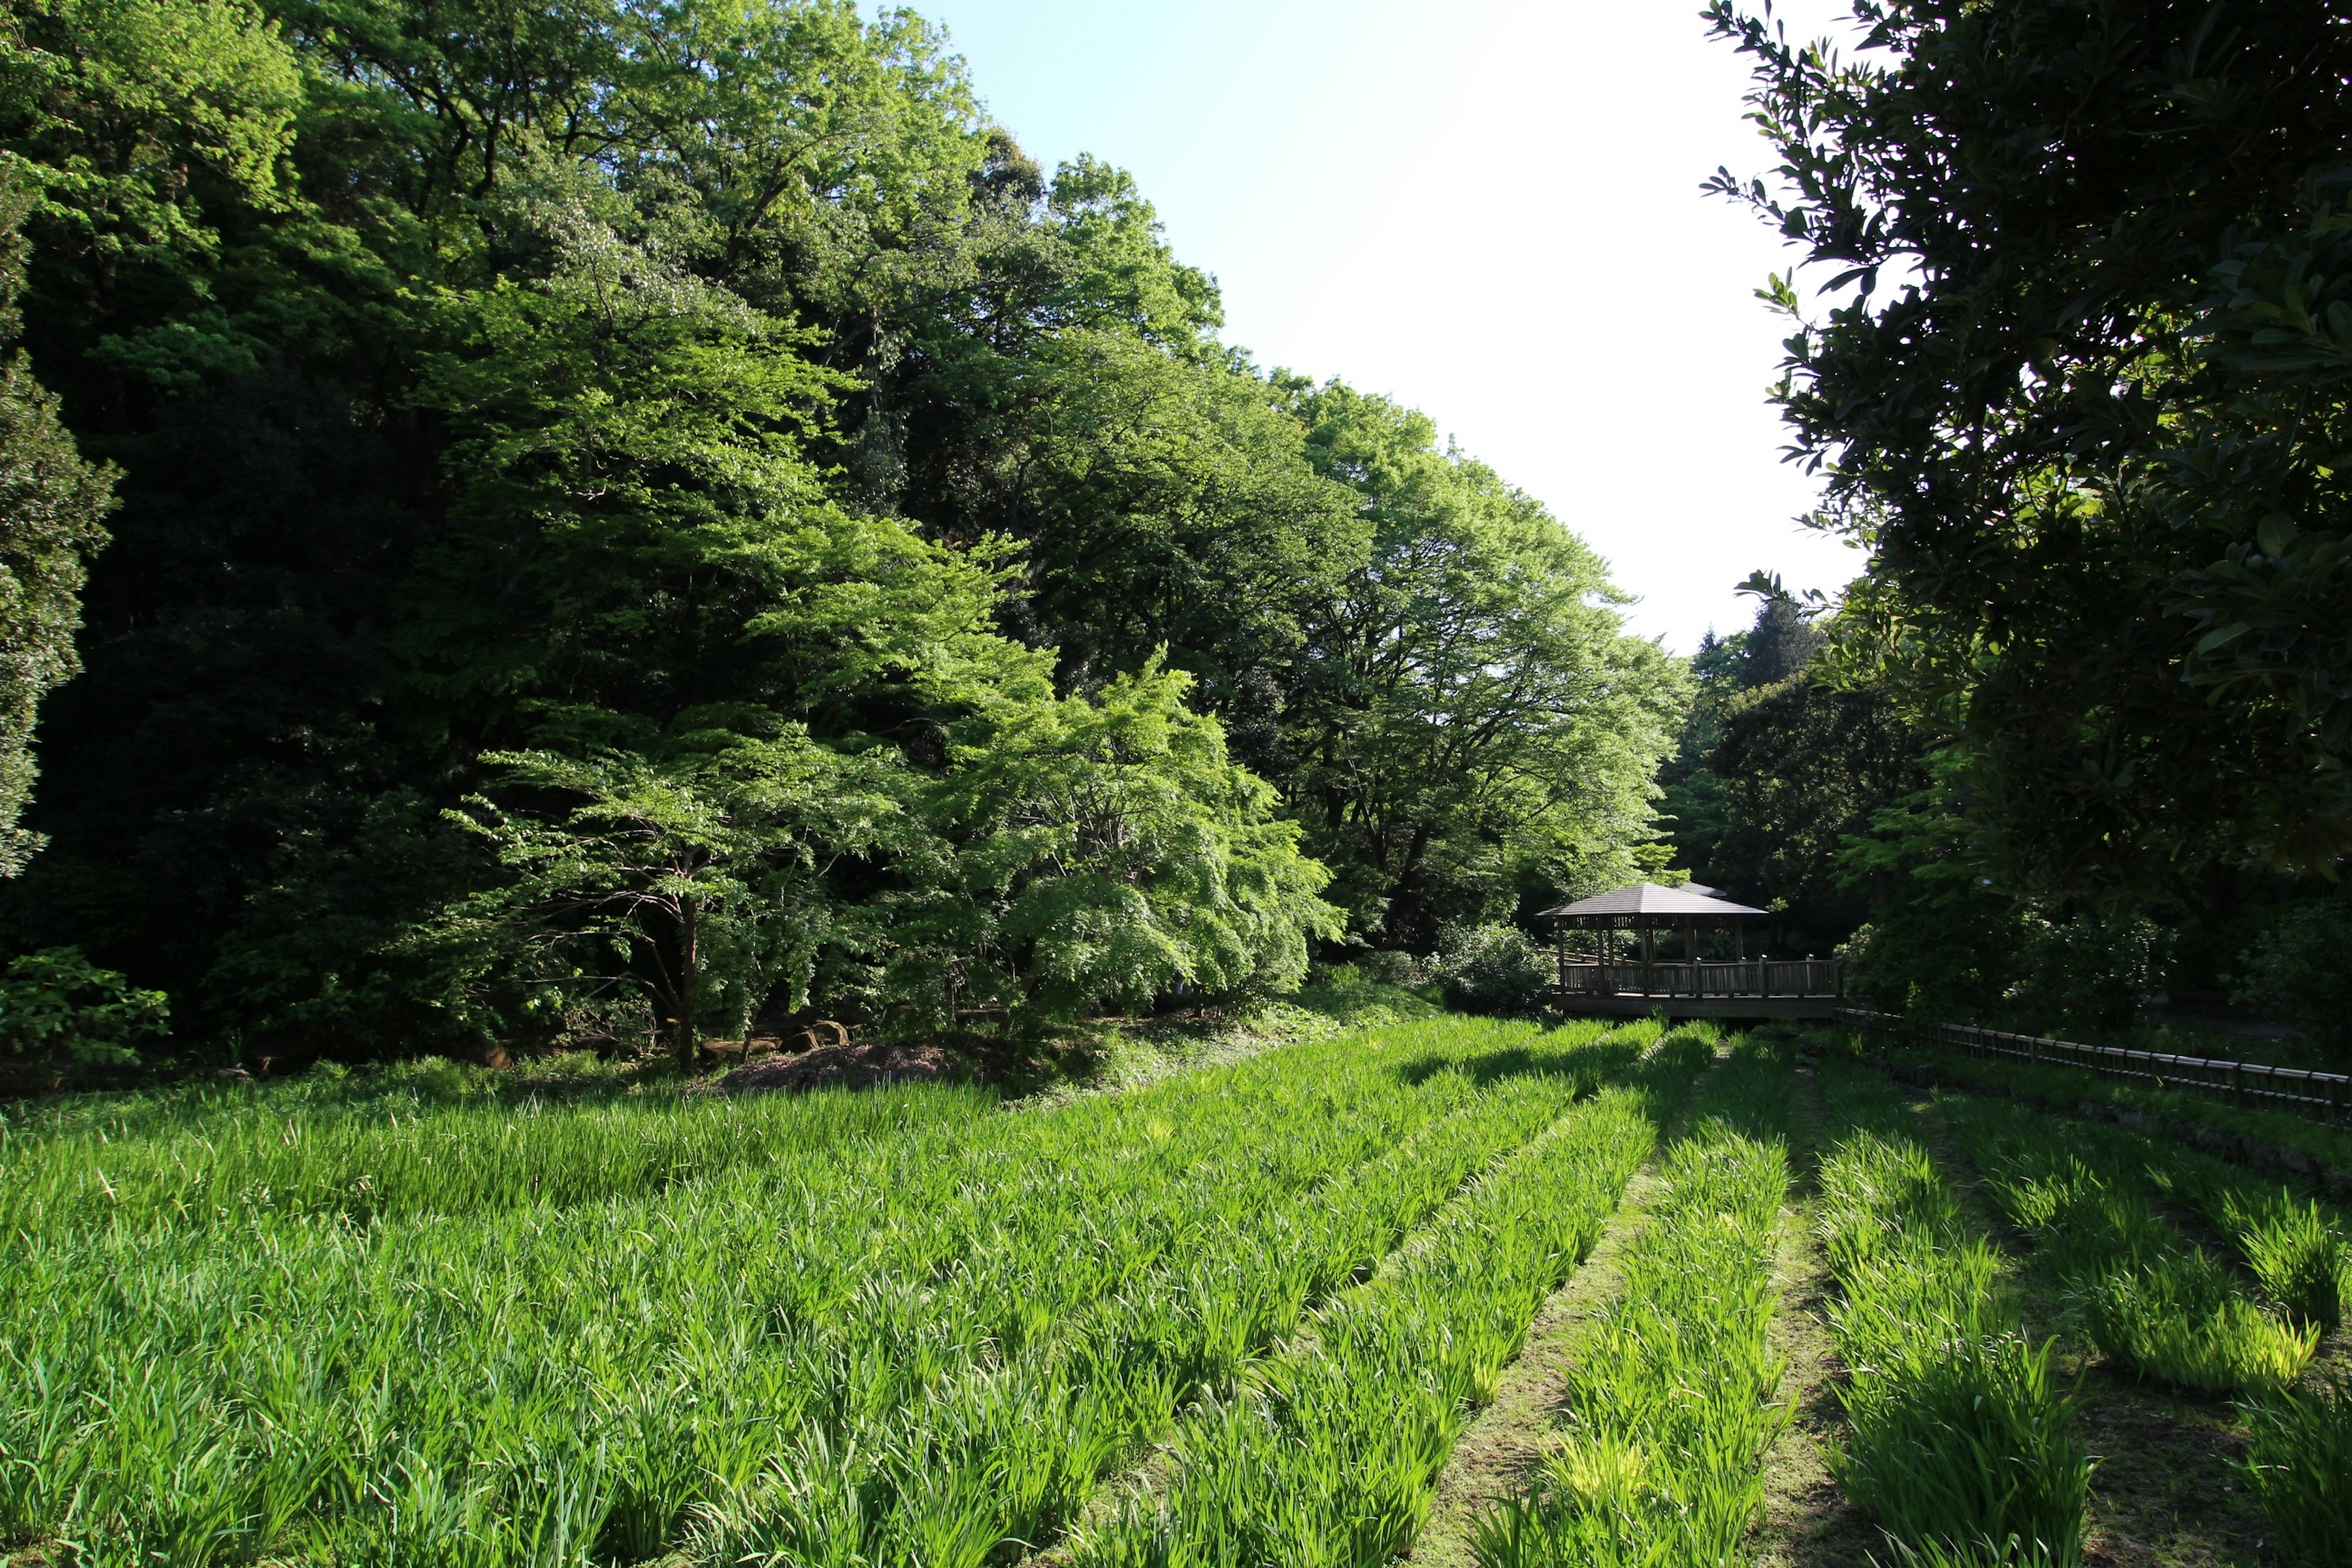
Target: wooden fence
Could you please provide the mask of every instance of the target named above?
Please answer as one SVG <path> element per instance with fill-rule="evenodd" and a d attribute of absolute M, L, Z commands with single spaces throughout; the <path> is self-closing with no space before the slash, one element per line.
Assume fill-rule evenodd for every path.
<path fill-rule="evenodd" d="M 1868 1032 L 1949 1047 L 1972 1056 L 2072 1066 L 2109 1076 L 2148 1081 L 2158 1089 L 2200 1093 L 2247 1108 L 2286 1110 L 2315 1118 L 2340 1119 L 2352 1104 L 2352 1076 L 2235 1060 L 2201 1058 L 2072 1042 L 1958 1025 L 1926 1023 L 1862 1008 L 1839 1008 L 1838 1018 Z"/>
<path fill-rule="evenodd" d="M 1607 964 L 1562 959 L 1559 964 L 1559 990 L 1570 995 L 1625 995 L 1678 997 L 1835 997 L 1842 994 L 1842 962 L 1837 960 L 1751 961 Z"/>

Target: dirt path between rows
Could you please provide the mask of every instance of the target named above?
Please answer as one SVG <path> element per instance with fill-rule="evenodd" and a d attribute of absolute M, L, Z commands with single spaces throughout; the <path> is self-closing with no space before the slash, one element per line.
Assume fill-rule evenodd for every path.
<path fill-rule="evenodd" d="M 1500 1379 L 1495 1398 L 1461 1434 L 1437 1482 L 1430 1519 L 1402 1561 L 1429 1568 L 1468 1568 L 1473 1562 L 1469 1532 L 1473 1524 L 1497 1499 L 1521 1489 L 1549 1447 L 1551 1424 L 1567 1394 L 1569 1371 L 1594 1321 L 1614 1299 L 1625 1250 L 1647 1226 L 1650 1206 L 1662 1188 L 1654 1152 L 1630 1180 L 1617 1211 L 1590 1256 L 1538 1311 L 1520 1354 Z"/>

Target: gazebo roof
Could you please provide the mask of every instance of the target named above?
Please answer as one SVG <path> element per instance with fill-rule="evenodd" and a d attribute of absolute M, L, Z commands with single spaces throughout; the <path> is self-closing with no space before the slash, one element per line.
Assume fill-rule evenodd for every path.
<path fill-rule="evenodd" d="M 1647 882 L 1641 882 L 1540 912 L 1539 918 L 1656 916 L 1669 919 L 1688 917 L 1764 916 L 1768 911 L 1734 903 L 1711 890 L 1699 891 L 1695 883 L 1673 889 Z"/>

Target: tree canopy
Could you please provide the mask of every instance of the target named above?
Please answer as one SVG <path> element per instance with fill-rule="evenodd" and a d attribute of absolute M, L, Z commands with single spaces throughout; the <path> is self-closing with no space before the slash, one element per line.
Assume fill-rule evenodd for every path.
<path fill-rule="evenodd" d="M 828 0 L 589 0 L 526 13 L 472 0 L 58 0 L 14 11 L 0 38 L 0 170 L 26 195 L 20 404 L 69 538 L 44 625 L 68 627 L 78 589 L 83 673 L 47 700 L 37 736 L 44 777 L 25 823 L 50 842 L 0 889 L 0 929 L 20 952 L 70 947 L 170 994 L 180 1029 L 320 1049 L 390 1050 L 482 1037 L 742 1028 L 765 1009 L 926 1028 L 1292 985 L 1315 942 L 1426 946 L 1437 925 L 1620 877 L 1654 858 L 1650 770 L 1680 718 L 1676 662 L 1623 632 L 1602 563 L 1538 505 L 1383 400 L 1262 370 L 1223 340 L 1214 283 L 1174 257 L 1130 178 L 1090 158 L 1043 171 L 982 111 L 961 63 L 920 17 Z M 79 583 L 112 482 L 111 545 Z"/>
<path fill-rule="evenodd" d="M 1718 177 L 1717 189 L 1753 205 L 1822 272 L 1833 302 L 1811 318 L 1789 277 L 1771 290 L 1794 321 L 1780 394 L 1798 458 L 1827 480 L 1823 523 L 1868 543 L 1872 563 L 1846 606 L 1858 679 L 1881 671 L 1909 714 L 1963 748 L 1959 789 L 1997 858 L 2024 886 L 2102 899 L 2170 896 L 2207 867 L 2252 856 L 2278 868 L 2325 868 L 2352 847 L 2346 748 L 2352 740 L 2352 642 L 2346 641 L 2346 344 L 2352 340 L 2345 209 L 2352 45 L 2337 8 L 2314 0 L 2220 5 L 2185 0 L 1860 0 L 1863 37 L 1851 55 L 1790 39 L 1769 17 L 1714 0 L 1712 24 L 1754 62 L 1756 117 L 1780 160 L 1766 178 Z"/>

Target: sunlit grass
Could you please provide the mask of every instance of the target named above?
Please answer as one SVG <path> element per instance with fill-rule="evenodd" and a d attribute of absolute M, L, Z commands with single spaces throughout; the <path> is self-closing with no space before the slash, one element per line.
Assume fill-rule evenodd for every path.
<path fill-rule="evenodd" d="M 2223 1264 L 2187 1241 L 2152 1205 L 2143 1179 L 2112 1141 L 2082 1128 L 2066 1139 L 2053 1139 L 2050 1120 L 2016 1108 L 1972 1100 L 1952 1100 L 1947 1109 L 1987 1175 L 1992 1196 L 2012 1222 L 2032 1232 L 2050 1266 L 2069 1286 L 2084 1329 L 2103 1354 L 2122 1366 L 2183 1387 L 2218 1393 L 2274 1387 L 2292 1382 L 2311 1360 L 2319 1336 L 2315 1323 L 2284 1321 L 2262 1309 Z"/>
<path fill-rule="evenodd" d="M 1746 1046 L 1707 1082 L 1691 1130 L 1667 1152 L 1654 1220 L 1627 1250 L 1621 1292 L 1576 1360 L 1568 1403 L 1569 1425 L 1534 1482 L 1475 1523 L 1471 1542 L 1479 1568 L 1549 1568 L 1552 1565 L 1696 1565 L 1730 1563 L 1762 1504 L 1762 1458 L 1788 1414 L 1771 1401 L 1782 1371 L 1766 1339 L 1778 1298 L 1771 1282 L 1780 1205 L 1790 1179 L 1784 1138 L 1789 1092 L 1787 1063 Z"/>
<path fill-rule="evenodd" d="M 1212 1401 L 1182 1423 L 1172 1438 L 1173 1471 L 1161 1492 L 1137 1494 L 1080 1544 L 1076 1560 L 1087 1568 L 1183 1563 L 1380 1564 L 1410 1542 L 1427 1513 L 1435 1478 L 1467 1411 L 1489 1399 L 1540 1303 L 1590 1250 L 1632 1171 L 1653 1144 L 1655 1125 L 1709 1052 L 1689 1037 L 1669 1044 L 1624 1083 L 1570 1112 L 1549 1136 L 1488 1173 L 1388 1269 L 1321 1312 L 1304 1343 L 1264 1364 L 1233 1395 Z"/>
<path fill-rule="evenodd" d="M 2275 1542 L 2292 1562 L 2312 1568 L 2345 1568 L 2352 1563 L 2352 1384 L 2340 1376 L 2314 1390 L 2273 1392 L 2250 1400 L 2244 1409 L 2252 1437 L 2247 1463 L 2252 1486 L 2269 1522 Z"/>
<path fill-rule="evenodd" d="M 1527 1142 L 1656 1036 L 1442 1019 L 1286 1049 L 1127 1094 L 1010 1113 L 946 1088 L 667 1106 L 616 1099 L 532 1105 L 410 1098 L 287 1116 L 280 1102 L 191 1104 L 45 1129 L 8 1145 L 14 1235 L 0 1265 L 0 1538 L 82 1542 L 92 1560 L 394 1562 L 474 1567 L 641 1560 L 686 1542 L 807 1543 L 813 1561 L 948 1561 L 960 1541 L 1035 1539 L 1186 1402 L 1223 1389 L 1306 1310 L 1376 1264 L 1478 1172 Z"/>

